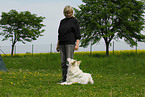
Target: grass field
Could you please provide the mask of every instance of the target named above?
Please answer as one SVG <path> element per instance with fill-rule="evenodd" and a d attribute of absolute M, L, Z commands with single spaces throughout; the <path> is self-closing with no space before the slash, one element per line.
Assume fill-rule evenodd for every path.
<path fill-rule="evenodd" d="M 62 79 L 61 74 L 60 57 L 59 53 L 39 54 L 34 54 L 33 56 L 28 54 L 23 54 L 15 55 L 14 57 L 6 56 L 2 56 L 6 66 L 8 70 L 8 72 L 4 72 L 0 71 L 0 97 L 125 97 L 123 96 L 130 97 L 145 97 L 145 52 L 144 50 L 140 50 L 136 53 L 135 51 L 115 51 L 114 54 L 111 51 L 109 57 L 105 57 L 105 53 L 104 51 L 100 52 L 93 52 L 90 56 L 89 52 L 81 52 L 75 53 L 74 58 L 74 59 L 81 60 L 82 62 L 80 66 L 81 69 L 85 72 L 91 73 L 94 81 L 95 82 L 93 85 L 89 84 L 85 85 L 75 84 L 68 86 L 62 86 L 56 83 Z"/>

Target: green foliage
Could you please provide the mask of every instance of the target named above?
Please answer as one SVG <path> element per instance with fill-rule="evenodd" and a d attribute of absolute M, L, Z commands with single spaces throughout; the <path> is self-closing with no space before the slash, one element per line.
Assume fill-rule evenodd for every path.
<path fill-rule="evenodd" d="M 43 36 L 42 34 L 45 30 L 42 28 L 46 25 L 43 25 L 42 23 L 45 18 L 45 17 L 40 16 L 39 18 L 36 14 L 30 14 L 32 13 L 28 11 L 20 12 L 20 13 L 15 10 L 10 10 L 8 13 L 4 12 L 2 12 L 0 23 L 0 27 L 2 28 L 2 32 L 1 30 L 0 35 L 4 36 L 4 37 L 3 41 L 9 39 L 12 43 L 12 55 L 13 53 L 14 44 L 15 46 L 16 42 L 20 42 L 24 43 L 27 42 L 31 42 L 32 40 L 36 40 L 39 36 Z"/>
<path fill-rule="evenodd" d="M 140 51 L 137 55 L 135 52 L 116 52 L 115 55 L 110 55 L 109 57 L 105 57 L 105 53 L 102 54 L 98 52 L 94 53 L 93 52 L 90 56 L 89 53 L 75 53 L 74 58 L 74 59 L 81 60 L 82 62 L 80 66 L 81 69 L 85 72 L 91 73 L 92 76 L 95 83 L 93 85 L 89 84 L 86 85 L 74 84 L 70 86 L 62 86 L 57 84 L 57 82 L 61 80 L 61 72 L 60 57 L 59 53 L 44 54 L 36 55 L 30 56 L 32 55 L 19 56 L 19 55 L 12 57 L 5 56 L 3 59 L 5 63 L 8 70 L 8 72 L 0 72 L 0 95 L 3 97 L 7 96 L 14 97 L 22 96 L 23 97 L 25 96 L 30 97 L 34 96 L 41 97 L 56 97 L 60 96 L 65 97 L 100 97 L 124 97 L 126 96 L 131 97 L 135 97 L 139 96 L 140 97 L 144 97 L 145 95 L 145 70 L 145 62 L 144 57 L 145 59 L 145 53 Z"/>
<path fill-rule="evenodd" d="M 92 44 L 92 45 L 99 42 L 101 38 L 103 38 L 105 42 L 106 46 L 106 54 L 109 54 L 109 46 L 110 42 L 114 39 L 124 39 L 130 46 L 134 46 L 137 45 L 137 41 L 144 42 L 145 36 L 145 35 L 141 34 L 141 30 L 143 30 L 144 26 L 144 20 L 143 15 L 145 7 L 143 2 L 135 0 L 81 0 L 85 3 L 79 6 L 79 9 L 75 9 L 75 15 L 78 19 L 79 20 L 82 34 L 81 45 L 82 46 L 84 47 L 89 45 L 90 41 Z"/>

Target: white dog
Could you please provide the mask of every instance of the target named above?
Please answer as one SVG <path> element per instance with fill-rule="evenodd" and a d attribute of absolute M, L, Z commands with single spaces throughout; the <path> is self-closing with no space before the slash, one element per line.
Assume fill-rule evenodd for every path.
<path fill-rule="evenodd" d="M 66 82 L 61 83 L 61 85 L 70 85 L 74 83 L 87 84 L 89 83 L 94 84 L 94 82 L 91 76 L 92 75 L 88 73 L 84 73 L 82 72 L 84 71 L 80 70 L 79 66 L 81 62 L 82 61 L 77 61 L 73 59 L 69 58 L 66 60 L 69 62 L 68 67 L 67 77 Z"/>

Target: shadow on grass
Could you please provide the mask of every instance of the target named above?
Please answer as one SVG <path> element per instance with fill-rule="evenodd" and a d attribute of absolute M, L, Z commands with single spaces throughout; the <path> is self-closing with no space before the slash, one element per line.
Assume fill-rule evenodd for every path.
<path fill-rule="evenodd" d="M 117 58 L 124 57 L 136 57 L 140 56 L 144 57 L 144 54 L 140 54 L 132 53 L 126 53 L 122 54 L 111 54 L 108 56 L 105 54 L 89 54 L 89 57 L 104 58 L 106 58 L 109 57 L 107 58 L 112 57 L 119 57 Z"/>
<path fill-rule="evenodd" d="M 102 54 L 91 54 L 88 56 L 93 57 L 101 58 L 108 57 L 106 55 Z"/>

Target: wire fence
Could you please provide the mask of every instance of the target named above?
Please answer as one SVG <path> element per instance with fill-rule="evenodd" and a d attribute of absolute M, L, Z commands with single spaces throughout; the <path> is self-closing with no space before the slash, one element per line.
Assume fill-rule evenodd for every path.
<path fill-rule="evenodd" d="M 32 44 L 28 45 L 28 44 L 26 45 L 16 45 L 14 49 L 14 54 L 27 53 L 46 53 L 57 52 L 56 50 L 56 46 L 58 45 L 54 44 Z M 136 50 L 140 49 L 141 50 L 145 50 L 145 43 L 138 43 L 138 45 L 133 47 L 131 47 L 127 44 L 123 43 L 125 42 L 120 42 L 114 41 L 110 44 L 109 51 L 122 50 Z M 78 51 L 75 52 L 83 52 L 90 51 L 88 52 L 97 51 L 106 51 L 106 46 L 104 42 L 99 42 L 98 44 L 92 45 L 87 46 L 86 48 L 80 47 Z M 0 46 L 0 53 L 3 54 L 11 54 L 11 46 Z"/>

